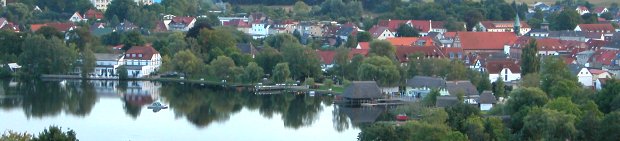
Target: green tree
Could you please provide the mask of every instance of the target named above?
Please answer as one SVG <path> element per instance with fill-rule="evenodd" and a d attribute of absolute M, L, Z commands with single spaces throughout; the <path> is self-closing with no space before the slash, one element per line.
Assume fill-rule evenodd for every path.
<path fill-rule="evenodd" d="M 24 22 L 32 16 L 31 10 L 32 9 L 28 7 L 28 5 L 21 3 L 17 2 L 19 3 L 9 3 L 7 4 L 4 12 L 5 12 L 6 18 L 10 21 L 18 23 L 22 23 Z"/>
<path fill-rule="evenodd" d="M 261 68 L 258 64 L 254 62 L 250 62 L 245 68 L 245 70 L 244 75 L 246 79 L 245 80 L 253 83 L 256 82 L 258 82 L 262 77 L 263 79 L 264 73 L 263 68 Z"/>
<path fill-rule="evenodd" d="M 419 37 L 419 31 L 418 31 L 414 28 L 406 24 L 401 24 L 397 29 L 397 37 Z"/>
<path fill-rule="evenodd" d="M 487 117 L 485 121 L 485 130 L 484 132 L 489 135 L 489 140 L 501 141 L 505 141 L 509 140 L 509 129 L 506 127 L 501 119 L 497 117 Z"/>
<path fill-rule="evenodd" d="M 569 98 L 565 97 L 561 97 L 550 100 L 547 104 L 545 104 L 544 108 L 550 109 L 569 114 L 576 116 L 578 118 L 580 118 L 581 117 L 583 113 L 578 106 L 578 105 L 573 103 Z"/>
<path fill-rule="evenodd" d="M 540 87 L 540 75 L 537 73 L 531 73 L 522 77 L 522 78 L 519 84 L 520 84 L 521 87 Z"/>
<path fill-rule="evenodd" d="M 25 37 L 25 41 L 22 45 L 23 53 L 19 55 L 18 63 L 24 67 L 20 70 L 25 74 L 33 76 L 38 76 L 42 74 L 64 74 L 69 72 L 74 65 L 77 58 L 78 54 L 75 48 L 66 46 L 60 39 L 54 37 L 50 39 L 46 39 L 41 35 L 33 35 Z"/>
<path fill-rule="evenodd" d="M 595 101 L 588 101 L 580 107 L 583 112 L 583 115 L 576 125 L 578 129 L 578 140 L 597 140 L 598 134 L 600 130 L 601 126 L 601 122 L 603 118 L 603 113 L 598 110 L 598 106 L 593 102 Z"/>
<path fill-rule="evenodd" d="M 57 29 L 50 26 L 46 26 L 42 27 L 34 33 L 42 35 L 46 38 L 49 39 L 53 37 L 60 38 L 58 39 L 63 39 L 64 37 L 64 35 L 59 31 Z"/>
<path fill-rule="evenodd" d="M 131 47 L 136 46 L 141 46 L 145 44 L 146 44 L 146 40 L 144 38 L 141 34 L 140 32 L 136 31 L 131 31 L 127 33 L 126 34 L 123 39 L 121 36 L 121 42 L 124 44 L 123 49 L 124 50 L 126 51 L 130 49 Z"/>
<path fill-rule="evenodd" d="M 128 71 L 126 67 L 127 66 L 122 65 L 117 68 L 117 72 L 119 76 L 119 80 L 127 80 L 129 76 Z"/>
<path fill-rule="evenodd" d="M 548 93 L 552 97 L 562 97 L 560 96 L 570 97 L 579 92 L 581 86 L 578 84 L 576 76 L 571 73 L 562 59 L 557 57 L 547 57 L 542 61 L 544 61 L 542 66 L 541 75 L 541 86 L 542 90 Z"/>
<path fill-rule="evenodd" d="M 523 49 L 521 56 L 521 71 L 521 76 L 525 76 L 528 74 L 532 73 L 536 73 L 539 71 L 540 65 L 540 59 L 538 55 L 538 52 L 536 40 L 532 38 L 529 42 L 527 46 Z"/>
<path fill-rule="evenodd" d="M 69 129 L 69 131 L 65 132 L 59 127 L 55 126 L 50 126 L 50 127 L 46 129 L 42 132 L 36 137 L 31 140 L 36 141 L 78 141 L 77 137 L 76 139 L 76 134 L 73 130 Z"/>
<path fill-rule="evenodd" d="M 309 14 L 311 12 L 312 8 L 308 5 L 302 1 L 299 1 L 295 2 L 295 3 L 293 7 L 293 12 L 298 15 L 301 16 L 303 16 Z"/>
<path fill-rule="evenodd" d="M 595 96 L 595 100 L 600 110 L 604 113 L 608 113 L 614 111 L 615 111 L 620 108 L 620 105 L 619 105 L 613 102 L 617 102 L 620 98 L 620 83 L 619 81 L 615 79 L 611 79 L 606 82 L 601 91 L 598 92 Z"/>
<path fill-rule="evenodd" d="M 497 78 L 495 82 L 495 86 L 493 90 L 494 95 L 500 97 L 506 97 L 505 92 L 505 85 L 502 77 L 501 76 Z"/>
<path fill-rule="evenodd" d="M 110 18 L 116 17 L 121 21 L 128 19 L 129 15 L 128 11 L 133 10 L 138 8 L 138 7 L 137 3 L 132 0 L 115 0 L 111 2 L 110 3 L 106 11 L 105 12 L 105 17 Z M 113 20 L 111 19 L 110 19 L 108 20 Z"/>
<path fill-rule="evenodd" d="M 204 61 L 209 62 L 217 57 L 222 56 L 230 56 L 235 53 L 239 53 L 239 51 L 236 47 L 236 42 L 234 37 L 231 31 L 229 31 L 224 28 L 217 28 L 212 30 L 210 29 L 206 29 L 200 30 L 200 33 L 197 39 L 199 46 L 190 49 L 198 56 Z M 234 63 L 240 63 L 239 61 Z"/>
<path fill-rule="evenodd" d="M 356 37 L 359 43 L 360 42 L 370 42 L 372 39 L 372 37 L 370 33 L 365 31 L 361 32 L 357 32 L 359 33 L 355 36 L 358 36 Z"/>
<path fill-rule="evenodd" d="M 232 70 L 235 66 L 235 65 L 234 61 L 230 58 L 226 56 L 218 56 L 217 58 L 212 61 L 211 61 L 210 65 L 212 66 L 213 70 L 213 75 L 219 79 L 225 79 L 227 80 L 233 77 L 234 77 Z"/>
<path fill-rule="evenodd" d="M 458 102 L 458 103 L 449 107 L 445 109 L 449 116 L 447 121 L 449 126 L 462 132 L 466 133 L 467 129 L 464 125 L 465 122 L 468 117 L 473 117 L 471 116 L 477 117 L 481 116 L 481 114 L 479 108 L 460 102 Z"/>
<path fill-rule="evenodd" d="M 456 131 L 452 131 L 450 132 L 449 132 L 444 136 L 440 138 L 440 141 L 469 141 L 468 138 L 469 137 L 465 135 L 460 132 Z"/>
<path fill-rule="evenodd" d="M 335 75 L 338 75 L 344 78 L 345 78 L 345 73 L 347 73 L 346 70 L 348 69 L 347 66 L 349 63 L 349 54 L 350 50 L 347 48 L 341 47 L 336 49 L 336 53 L 334 56 L 334 61 L 333 63 L 335 64 L 333 70 L 337 71 Z"/>
<path fill-rule="evenodd" d="M 346 67 L 346 79 L 353 80 L 360 80 L 359 76 L 358 71 L 364 60 L 364 56 L 360 55 L 361 54 L 357 54 L 355 55 L 354 55 L 350 62 Z"/>
<path fill-rule="evenodd" d="M 171 62 L 174 62 L 174 70 L 176 70 L 183 73 L 188 76 L 191 76 L 197 74 L 201 71 L 201 66 L 205 65 L 204 64 L 202 60 L 195 55 L 189 50 L 183 50 L 175 54 Z"/>
<path fill-rule="evenodd" d="M 23 133 L 15 132 L 10 130 L 1 135 L 0 138 L 0 140 L 5 141 L 27 141 L 32 140 L 30 139 L 34 136 L 28 133 Z"/>
<path fill-rule="evenodd" d="M 380 56 L 373 56 L 365 59 L 359 67 L 357 72 L 361 80 L 373 81 L 377 81 L 380 86 L 392 86 L 397 85 L 400 77 L 400 74 L 397 67 L 391 60 L 386 57 Z"/>
<path fill-rule="evenodd" d="M 514 132 L 519 131 L 523 128 L 524 120 L 525 116 L 527 116 L 532 107 L 541 107 L 547 103 L 548 99 L 547 95 L 543 91 L 538 88 L 521 88 L 514 90 L 510 93 L 510 97 L 507 102 L 505 106 L 505 112 L 511 116 L 511 125 L 510 123 L 511 128 Z"/>
<path fill-rule="evenodd" d="M 358 44 L 357 37 L 358 36 L 356 36 L 350 35 L 352 36 L 348 36 L 347 39 L 346 43 L 345 43 L 344 47 L 349 48 L 356 48 Z"/>
<path fill-rule="evenodd" d="M 390 42 L 381 40 L 376 40 L 378 41 L 374 41 L 370 42 L 370 47 L 369 54 L 373 54 L 374 55 L 387 57 L 389 59 L 396 59 L 395 54 L 395 48 Z"/>
<path fill-rule="evenodd" d="M 485 126 L 484 121 L 481 117 L 477 116 L 472 116 L 468 118 L 467 118 L 463 124 L 465 125 L 463 125 L 466 130 L 467 137 L 471 140 L 476 141 L 481 141 L 490 140 L 490 135 L 486 133 L 485 132 Z"/>
<path fill-rule="evenodd" d="M 88 78 L 88 74 L 94 72 L 96 64 L 96 59 L 95 54 L 89 49 L 91 48 L 85 48 L 82 52 L 82 65 L 81 72 L 82 78 Z"/>
<path fill-rule="evenodd" d="M 258 65 L 262 67 L 260 68 L 263 68 L 265 72 L 272 72 L 274 67 L 276 66 L 276 64 L 283 62 L 282 54 L 277 50 L 273 48 L 266 46 L 268 47 L 263 48 L 258 54 L 255 59 Z"/>
<path fill-rule="evenodd" d="M 303 47 L 298 43 L 294 43 L 292 44 L 287 44 L 282 48 L 282 52 L 283 58 L 288 63 L 290 68 L 291 74 L 294 80 L 297 80 L 308 77 L 319 77 L 321 72 L 320 61 L 318 55 L 315 50 L 309 48 Z"/>
<path fill-rule="evenodd" d="M 436 105 L 437 97 L 440 96 L 439 90 L 437 89 L 431 89 L 431 90 L 427 96 L 423 98 L 422 103 L 425 103 L 425 105 L 430 106 L 434 106 Z"/>
<path fill-rule="evenodd" d="M 582 15 L 581 16 L 582 20 L 583 18 L 583 23 L 586 24 L 594 24 L 598 23 L 598 18 L 599 18 L 596 13 L 587 13 Z"/>
<path fill-rule="evenodd" d="M 299 40 L 293 35 L 292 34 L 284 33 L 280 33 L 282 34 L 278 34 L 266 37 L 264 40 L 264 44 L 279 50 L 281 50 L 286 46 L 291 45 L 300 44 Z"/>
<path fill-rule="evenodd" d="M 601 130 L 599 130 L 599 134 L 598 135 L 599 139 L 597 140 L 605 141 L 609 141 L 616 140 L 620 137 L 620 133 L 617 132 L 620 127 L 620 113 L 619 111 L 615 111 L 605 115 L 605 116 L 601 123 Z"/>
<path fill-rule="evenodd" d="M 278 83 L 282 83 L 284 82 L 288 79 L 290 79 L 290 75 L 291 73 L 289 69 L 288 63 L 278 63 L 275 67 L 272 74 L 273 74 L 273 78 L 274 82 Z"/>
<path fill-rule="evenodd" d="M 520 135 L 525 139 L 530 140 L 572 140 L 575 136 L 577 132 L 575 125 L 575 116 L 573 115 L 567 114 L 554 110 L 536 107 L 531 110 L 523 120 L 524 126 L 522 130 Z"/>
<path fill-rule="evenodd" d="M 551 27 L 554 27 L 555 30 L 572 30 L 579 24 L 583 23 L 583 19 L 582 19 L 577 11 L 573 10 L 562 10 L 564 11 L 560 12 L 558 16 L 553 21 L 550 25 L 554 25 Z"/>
<path fill-rule="evenodd" d="M 315 82 L 314 78 L 306 78 L 304 82 L 304 85 L 307 85 L 311 87 L 315 85 Z"/>

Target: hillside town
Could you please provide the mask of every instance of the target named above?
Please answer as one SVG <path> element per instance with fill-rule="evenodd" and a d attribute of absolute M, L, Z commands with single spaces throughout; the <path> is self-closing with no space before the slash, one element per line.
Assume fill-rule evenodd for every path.
<path fill-rule="evenodd" d="M 78 4 L 62 6 L 51 3 L 63 0 L 30 2 L 19 0 L 0 0 L 0 62 L 3 69 L 0 73 L 1 77 L 34 79 L 43 78 L 59 78 L 101 80 L 151 80 L 161 78 L 197 80 L 236 84 L 285 84 L 306 85 L 310 88 L 329 87 L 327 92 L 337 87 L 344 89 L 341 96 L 346 100 L 375 101 L 387 97 L 423 104 L 427 107 L 436 107 L 449 109 L 464 104 L 475 108 L 479 112 L 513 115 L 511 119 L 537 118 L 527 113 L 518 113 L 524 109 L 514 105 L 514 101 L 526 99 L 534 101 L 538 93 L 544 94 L 544 101 L 526 110 L 545 112 L 549 109 L 562 112 L 562 116 L 572 116 L 572 131 L 538 136 L 533 126 L 520 121 L 507 127 L 506 132 L 525 140 L 534 139 L 589 140 L 595 137 L 573 127 L 593 109 L 581 108 L 580 115 L 571 115 L 547 105 L 557 100 L 576 107 L 595 103 L 594 111 L 609 114 L 616 109 L 620 72 L 620 10 L 617 3 L 594 5 L 587 1 L 571 1 L 520 3 L 514 1 L 462 2 L 452 5 L 442 1 L 430 2 L 399 1 L 393 2 L 409 6 L 389 7 L 391 1 L 376 2 L 388 6 L 368 8 L 368 2 L 337 0 L 312 3 L 303 1 L 291 2 L 291 6 L 248 6 L 253 2 L 217 0 L 181 0 L 189 3 L 146 0 L 89 0 Z M 454 126 L 448 121 L 450 131 L 460 131 L 469 140 L 495 140 L 500 137 L 476 137 L 465 124 L 467 116 Z M 461 9 L 462 15 L 452 13 L 458 6 L 479 4 L 482 10 Z M 449 9 L 439 14 L 428 7 L 443 7 Z M 371 134 L 365 132 L 360 133 L 360 140 L 369 139 Z M 337 11 L 338 8 L 354 10 L 357 3 L 359 12 Z M 481 115 L 478 120 L 489 120 Z M 362 12 L 375 14 L 358 15 Z"/>

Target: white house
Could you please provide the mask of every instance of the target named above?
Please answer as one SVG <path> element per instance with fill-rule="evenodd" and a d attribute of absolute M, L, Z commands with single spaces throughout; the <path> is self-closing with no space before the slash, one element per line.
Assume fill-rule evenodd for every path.
<path fill-rule="evenodd" d="M 593 77 L 589 70 L 587 68 L 578 66 L 579 65 L 569 65 L 570 71 L 574 74 L 572 75 L 576 75 L 578 79 L 578 82 L 584 86 L 585 87 L 589 87 L 593 86 Z"/>
<path fill-rule="evenodd" d="M 167 28 L 172 31 L 187 31 L 191 28 L 194 27 L 195 21 L 196 23 L 196 18 L 192 17 L 173 17 L 167 25 L 168 25 Z M 166 23 L 165 21 L 164 23 Z"/>
<path fill-rule="evenodd" d="M 372 37 L 377 39 L 382 40 L 389 38 L 394 38 L 396 36 L 395 33 L 390 31 L 389 28 L 381 26 L 375 26 L 369 30 L 369 34 L 370 33 Z"/>
<path fill-rule="evenodd" d="M 520 76 L 521 70 L 519 62 L 509 59 L 505 59 L 507 60 L 492 60 L 486 62 L 486 64 L 485 68 L 489 75 L 489 81 L 494 82 L 500 77 L 506 82 L 518 80 L 520 79 Z"/>
<path fill-rule="evenodd" d="M 121 65 L 123 64 L 123 55 L 121 54 L 100 53 L 95 53 L 96 61 L 96 65 L 94 73 L 94 77 L 118 77 L 118 74 L 116 73 L 116 69 Z"/>
<path fill-rule="evenodd" d="M 478 98 L 478 103 L 481 111 L 487 111 L 491 109 L 497 102 L 496 98 L 492 93 L 491 91 L 484 91 L 480 96 L 479 100 Z"/>
<path fill-rule="evenodd" d="M 406 83 L 407 83 L 406 89 L 404 95 L 416 98 L 422 98 L 429 94 L 432 89 L 436 89 L 440 91 L 440 95 L 449 95 L 446 85 L 447 82 L 442 78 L 435 77 L 421 76 L 415 76 L 414 78 L 410 79 L 408 79 Z"/>
<path fill-rule="evenodd" d="M 80 22 L 85 21 L 87 20 L 83 18 L 79 12 L 75 12 L 70 18 L 69 21 L 74 22 Z"/>
<path fill-rule="evenodd" d="M 252 39 L 257 39 L 264 38 L 269 35 L 269 29 L 272 27 L 266 22 L 254 22 L 253 24 L 252 22 L 252 27 L 250 31 L 250 35 L 254 38 Z"/>
<path fill-rule="evenodd" d="M 580 15 L 584 15 L 585 14 L 590 13 L 588 8 L 584 6 L 578 6 L 576 9 L 576 10 Z"/>
<path fill-rule="evenodd" d="M 129 77 L 138 78 L 147 76 L 154 72 L 158 70 L 162 62 L 160 53 L 151 46 L 147 45 L 145 46 L 135 46 L 128 50 L 123 57 L 124 64 L 127 68 Z"/>

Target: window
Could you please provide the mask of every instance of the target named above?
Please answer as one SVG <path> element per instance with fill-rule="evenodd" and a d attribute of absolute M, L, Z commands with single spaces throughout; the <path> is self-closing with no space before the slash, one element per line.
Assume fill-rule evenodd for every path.
<path fill-rule="evenodd" d="M 138 57 L 142 57 L 142 54 L 138 54 Z"/>
<path fill-rule="evenodd" d="M 132 57 L 136 57 L 136 54 L 131 54 Z"/>

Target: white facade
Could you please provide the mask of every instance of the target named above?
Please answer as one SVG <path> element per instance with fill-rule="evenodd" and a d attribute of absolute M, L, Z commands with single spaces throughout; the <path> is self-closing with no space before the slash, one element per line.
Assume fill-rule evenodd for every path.
<path fill-rule="evenodd" d="M 588 9 L 586 8 L 582 8 L 582 6 L 578 6 L 576 9 L 576 10 L 580 15 L 584 15 L 585 14 L 590 13 Z"/>
<path fill-rule="evenodd" d="M 250 33 L 254 39 L 258 39 L 266 37 L 268 35 L 269 31 L 271 25 L 268 25 L 264 23 L 252 23 L 252 28 L 250 29 Z"/>
<path fill-rule="evenodd" d="M 425 87 L 418 88 L 414 88 L 407 86 L 405 92 L 405 94 L 406 96 L 415 97 L 423 98 L 426 97 L 431 90 L 431 88 Z M 449 93 L 445 88 L 438 89 L 441 96 L 445 96 L 449 95 Z"/>
<path fill-rule="evenodd" d="M 393 32 L 391 32 L 387 29 L 386 29 L 381 33 L 382 34 L 378 36 L 377 39 L 382 40 L 389 38 L 395 38 L 395 36 Z"/>
<path fill-rule="evenodd" d="M 584 86 L 587 87 L 593 86 L 593 80 L 592 75 L 587 68 L 581 68 L 577 75 L 578 81 L 580 83 Z"/>
<path fill-rule="evenodd" d="M 81 16 L 79 12 L 75 12 L 70 18 L 69 21 L 74 22 L 81 22 L 86 20 Z"/>
<path fill-rule="evenodd" d="M 124 59 L 131 56 L 133 57 L 139 55 L 143 55 L 141 54 L 125 54 L 123 58 L 124 65 L 127 67 L 129 77 L 138 78 L 147 76 L 154 72 L 158 70 L 161 65 L 161 57 L 159 53 L 155 54 L 154 53 L 151 59 L 152 60 L 131 59 Z"/>
<path fill-rule="evenodd" d="M 0 5 L 2 5 L 2 7 L 6 7 L 6 0 L 0 0 Z"/>
<path fill-rule="evenodd" d="M 490 82 L 494 82 L 498 79 L 497 78 L 501 76 L 505 83 L 506 82 L 518 80 L 520 79 L 520 73 L 513 73 L 510 69 L 506 68 L 503 68 L 500 72 L 499 74 L 489 74 L 489 78 Z"/>
<path fill-rule="evenodd" d="M 493 106 L 493 104 L 480 104 L 480 110 L 482 111 L 486 111 L 490 110 Z"/>
<path fill-rule="evenodd" d="M 91 0 L 91 2 L 94 6 L 97 9 L 103 11 L 107 10 L 107 6 L 110 4 L 111 0 Z"/>

